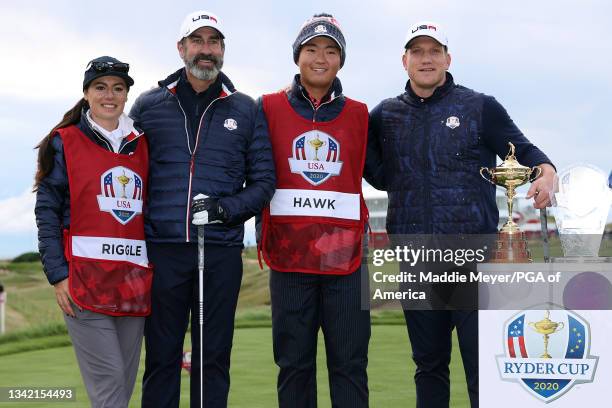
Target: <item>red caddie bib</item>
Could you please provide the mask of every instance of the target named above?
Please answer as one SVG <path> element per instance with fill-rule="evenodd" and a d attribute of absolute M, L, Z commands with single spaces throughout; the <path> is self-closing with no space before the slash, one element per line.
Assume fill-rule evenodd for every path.
<path fill-rule="evenodd" d="M 143 218 L 142 214 L 148 174 L 148 151 L 145 138 L 141 137 L 134 153 L 129 155 L 119 154 L 104 149 L 93 142 L 74 125 L 58 131 L 62 138 L 69 182 L 71 228 L 65 232 L 65 252 L 69 267 L 69 284 L 71 296 L 75 303 L 83 308 L 108 315 L 121 316 L 144 316 L 150 314 L 150 292 L 152 280 L 152 269 L 149 264 L 145 242 Z"/>
<path fill-rule="evenodd" d="M 276 170 L 276 193 L 263 214 L 261 248 L 264 259 L 270 268 L 276 271 L 342 275 L 355 272 L 361 263 L 362 239 L 368 211 L 362 196 L 361 184 L 367 141 L 368 111 L 365 105 L 347 98 L 344 108 L 337 118 L 328 122 L 312 122 L 298 115 L 291 106 L 284 92 L 263 96 L 263 105 L 269 128 Z"/>

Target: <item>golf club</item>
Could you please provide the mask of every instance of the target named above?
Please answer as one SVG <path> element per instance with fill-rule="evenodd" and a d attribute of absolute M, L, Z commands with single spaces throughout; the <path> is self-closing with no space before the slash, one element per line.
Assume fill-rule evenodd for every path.
<path fill-rule="evenodd" d="M 203 337 L 204 315 L 203 299 L 204 295 L 204 225 L 198 225 L 198 260 L 199 282 L 199 350 L 200 390 L 200 407 L 203 408 L 204 394 L 204 383 L 203 352 Z"/>
<path fill-rule="evenodd" d="M 550 262 L 549 243 L 548 231 L 547 220 L 547 211 L 545 207 L 540 210 L 540 218 L 541 228 L 543 243 L 543 256 L 545 264 Z"/>

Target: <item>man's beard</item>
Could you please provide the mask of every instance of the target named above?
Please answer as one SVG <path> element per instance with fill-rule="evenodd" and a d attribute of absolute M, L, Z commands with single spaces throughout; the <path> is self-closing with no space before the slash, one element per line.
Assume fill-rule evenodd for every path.
<path fill-rule="evenodd" d="M 186 68 L 193 76 L 200 80 L 211 81 L 216 79 L 223 65 L 223 56 L 217 57 L 211 54 L 206 54 L 200 53 L 195 56 L 190 60 L 183 58 Z M 202 60 L 209 61 L 213 62 L 214 66 L 210 68 L 202 68 L 198 66 L 198 62 Z"/>

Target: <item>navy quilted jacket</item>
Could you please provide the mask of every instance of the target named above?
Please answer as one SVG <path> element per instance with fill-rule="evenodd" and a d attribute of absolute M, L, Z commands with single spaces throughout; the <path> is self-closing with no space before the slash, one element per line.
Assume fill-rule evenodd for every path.
<path fill-rule="evenodd" d="M 145 215 L 145 230 L 148 242 L 197 242 L 196 229 L 191 225 L 192 216 L 190 211 L 191 199 L 199 193 L 218 198 L 227 218 L 227 222 L 207 226 L 206 243 L 230 246 L 241 246 L 243 242 L 244 222 L 261 211 L 274 194 L 275 174 L 267 127 L 254 125 L 258 108 L 252 98 L 236 91 L 227 77 L 221 72 L 222 91 L 218 98 L 214 99 L 203 112 L 196 135 L 192 135 L 184 109 L 176 95 L 176 87 L 181 75 L 182 68 L 159 83 L 159 87 L 142 94 L 134 103 L 130 115 L 147 136 L 150 154 L 149 193 Z"/>
<path fill-rule="evenodd" d="M 498 210 L 495 200 L 495 187 L 480 177 L 479 172 L 480 166 L 495 167 L 496 156 L 505 157 L 509 150 L 508 141 L 515 145 L 517 158 L 521 164 L 528 166 L 551 163 L 547 156 L 528 140 L 515 125 L 505 110 L 494 98 L 455 84 L 451 75 L 447 72 L 447 80 L 428 98 L 420 98 L 412 90 L 408 81 L 405 93 L 383 101 L 371 111 L 367 159 L 364 177 L 374 187 L 388 191 L 389 199 L 387 221 L 387 231 L 392 234 L 467 233 L 495 233 L 498 223 Z"/>

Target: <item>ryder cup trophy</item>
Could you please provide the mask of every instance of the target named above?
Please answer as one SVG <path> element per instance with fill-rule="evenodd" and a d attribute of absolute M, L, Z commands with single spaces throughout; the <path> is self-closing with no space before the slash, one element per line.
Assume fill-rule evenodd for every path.
<path fill-rule="evenodd" d="M 508 220 L 498 233 L 498 238 L 496 242 L 496 246 L 491 252 L 491 258 L 488 262 L 497 263 L 527 263 L 532 262 L 525 235 L 519 228 L 512 218 L 513 208 L 513 200 L 516 194 L 516 188 L 534 180 L 541 175 L 541 169 L 537 167 L 530 168 L 522 165 L 518 162 L 515 156 L 515 148 L 513 144 L 509 143 L 510 151 L 501 165 L 494 168 L 481 167 L 480 172 L 481 176 L 486 180 L 495 185 L 506 188 L 506 193 L 508 213 Z M 484 175 L 488 172 L 488 176 Z"/>

